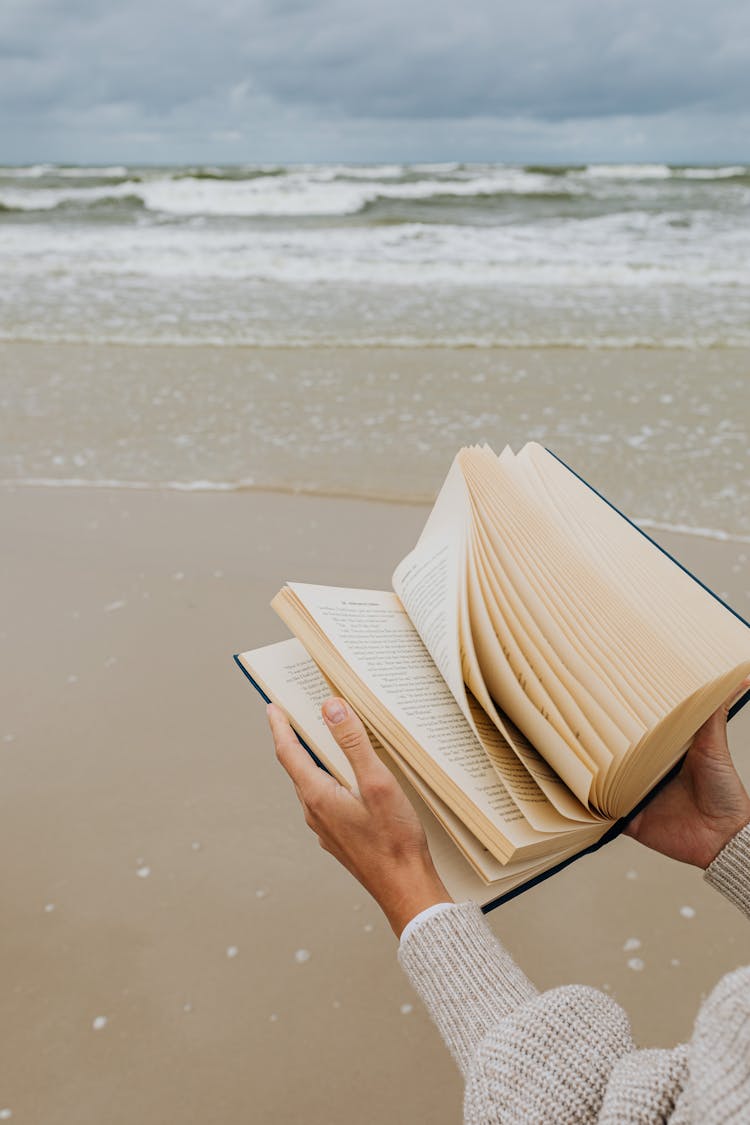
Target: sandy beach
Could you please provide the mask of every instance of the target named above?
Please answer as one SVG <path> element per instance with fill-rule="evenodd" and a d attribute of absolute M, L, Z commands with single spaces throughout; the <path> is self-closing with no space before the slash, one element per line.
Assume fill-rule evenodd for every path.
<path fill-rule="evenodd" d="M 231 661 L 232 653 L 286 636 L 267 603 L 285 578 L 386 588 L 393 565 L 412 544 L 427 514 L 423 506 L 254 492 L 194 493 L 5 486 L 0 493 L 3 532 L 3 717 L 0 732 L 0 840 L 2 900 L 0 1018 L 5 1031 L 0 1077 L 0 1104 L 19 1125 L 123 1125 L 289 1123 L 457 1122 L 462 1089 L 456 1069 L 395 961 L 396 942 L 373 902 L 316 844 L 304 825 L 291 787 L 274 759 L 261 703 Z M 607 989 L 628 1008 L 639 1044 L 668 1046 L 687 1035 L 701 998 L 725 972 L 747 961 L 746 921 L 702 883 L 699 871 L 671 863 L 623 839 L 490 915 L 492 925 L 540 988 L 576 981 Z M 746 543 L 659 532 L 659 540 L 747 617 L 750 604 Z M 732 723 L 730 742 L 745 780 L 750 781 L 750 707 Z"/>

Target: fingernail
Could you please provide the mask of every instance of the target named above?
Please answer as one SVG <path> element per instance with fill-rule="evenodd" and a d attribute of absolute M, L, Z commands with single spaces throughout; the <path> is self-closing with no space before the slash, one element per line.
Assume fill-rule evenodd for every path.
<path fill-rule="evenodd" d="M 333 724 L 337 724 L 345 719 L 347 715 L 347 711 L 346 707 L 341 700 L 335 699 L 330 699 L 325 702 L 323 706 L 324 715 L 327 720 Z"/>

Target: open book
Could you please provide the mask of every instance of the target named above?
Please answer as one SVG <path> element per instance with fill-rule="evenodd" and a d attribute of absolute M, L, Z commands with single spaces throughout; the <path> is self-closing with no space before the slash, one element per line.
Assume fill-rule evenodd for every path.
<path fill-rule="evenodd" d="M 392 591 L 346 589 L 289 582 L 271 603 L 296 638 L 241 654 L 235 658 L 263 695 L 281 706 L 311 753 L 343 784 L 353 785 L 352 770 L 320 717 L 320 703 L 333 691 L 345 697 L 364 721 L 377 748 L 421 810 L 436 865 L 450 892 L 489 907 L 614 835 L 632 812 L 679 762 L 697 729 L 750 671 L 750 626 L 545 448 L 530 442 L 516 455 L 508 447 L 498 456 L 487 446 L 462 449 L 456 457 L 418 543 L 394 571 Z"/>

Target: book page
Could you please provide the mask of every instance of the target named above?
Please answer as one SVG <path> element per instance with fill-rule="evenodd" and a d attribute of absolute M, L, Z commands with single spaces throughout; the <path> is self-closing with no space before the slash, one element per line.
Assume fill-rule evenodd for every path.
<path fill-rule="evenodd" d="M 626 689 L 621 672 L 614 688 L 601 680 L 603 671 L 612 660 L 612 648 L 619 628 L 625 625 L 620 609 L 622 600 L 617 592 L 608 590 L 604 601 L 601 577 L 593 568 L 582 568 L 576 539 L 541 512 L 539 503 L 523 492 L 516 482 L 516 460 L 500 462 L 486 451 L 466 450 L 461 460 L 470 482 L 470 493 L 477 510 L 476 521 L 485 536 L 485 543 L 500 571 L 507 574 L 510 595 L 526 609 L 527 626 L 537 638 L 542 637 L 562 662 L 576 668 L 587 696 L 591 696 L 629 742 L 639 738 L 644 728 L 639 719 L 642 708 L 640 693 L 632 707 L 619 695 Z M 616 751 L 611 730 L 603 730 L 611 752 Z"/>
<path fill-rule="evenodd" d="M 503 466 L 495 459 L 472 450 L 469 461 L 485 461 L 482 485 L 501 521 L 506 558 L 524 578 L 535 582 L 546 622 L 539 622 L 547 635 L 556 618 L 585 655 L 591 671 L 586 689 L 593 690 L 602 677 L 612 689 L 648 724 L 678 702 L 693 685 L 683 651 L 671 647 L 664 634 L 619 583 L 608 581 L 600 563 L 594 562 L 581 547 L 574 532 L 552 520 L 537 499 L 519 485 L 510 466 Z"/>
<path fill-rule="evenodd" d="M 469 721 L 459 647 L 458 620 L 459 592 L 461 577 L 461 558 L 465 553 L 470 529 L 468 523 L 470 511 L 465 486 L 458 462 L 455 458 L 416 546 L 399 564 L 392 577 L 393 586 L 422 640 L 454 697 Z"/>
<path fill-rule="evenodd" d="M 537 504 L 526 502 L 509 476 L 511 465 L 469 450 L 465 459 L 480 532 L 477 559 L 484 564 L 484 588 L 477 600 L 477 630 L 488 609 L 501 612 L 483 628 L 488 646 L 484 654 L 488 670 L 497 678 L 503 667 L 497 651 L 500 638 L 516 676 L 506 676 L 506 696 L 500 695 L 501 703 L 575 792 L 583 795 L 570 770 L 580 771 L 570 754 L 597 764 L 590 801 L 601 812 L 609 807 L 605 797 L 614 769 L 647 730 L 642 696 L 621 663 L 618 677 L 616 660 L 632 636 L 633 619 L 616 591 L 604 600 L 601 577 L 583 570 L 577 561 L 575 541 L 562 539 L 562 529 L 541 519 Z M 636 708 L 629 713 L 623 706 L 629 695 Z M 527 702 L 519 693 L 519 685 L 530 696 Z M 507 586 L 487 589 L 503 579 Z M 611 683 L 603 670 L 612 666 Z M 537 729 L 545 718 L 550 729 Z M 542 679 L 547 690 L 542 699 Z"/>
<path fill-rule="evenodd" d="M 661 701 L 652 713 L 646 729 L 627 754 L 635 759 L 624 763 L 606 806 L 620 811 L 649 788 L 649 779 L 669 768 L 680 755 L 685 743 L 722 700 L 721 692 L 739 683 L 750 664 L 750 628 L 670 557 L 548 451 L 531 442 L 520 452 L 514 466 L 519 484 L 545 508 L 549 522 L 574 538 L 578 549 L 609 587 L 629 603 L 633 617 L 630 637 L 625 629 L 618 630 L 619 656 L 625 661 L 628 649 L 635 654 L 636 670 L 648 678 L 650 692 L 658 691 Z M 670 651 L 671 659 L 652 660 L 656 645 L 647 637 L 646 622 L 650 631 L 658 630 L 660 643 Z M 679 678 L 674 674 L 674 660 L 678 660 L 682 671 Z"/>
<path fill-rule="evenodd" d="M 607 808 L 615 818 L 626 814 L 679 759 L 687 750 L 696 731 L 717 709 L 750 672 L 750 654 L 748 659 L 706 684 L 682 702 L 648 733 L 627 759 L 617 776 L 609 798 Z"/>
<path fill-rule="evenodd" d="M 666 675 L 679 673 L 646 623 L 640 621 L 618 591 L 605 585 L 600 574 L 581 560 L 574 541 L 540 512 L 538 504 L 531 502 L 513 480 L 508 466 L 477 451 L 467 451 L 464 464 L 471 475 L 471 493 L 482 510 L 478 520 L 488 537 L 485 547 L 497 561 L 498 571 L 507 570 L 509 584 L 528 615 L 528 627 L 547 640 L 566 664 L 576 663 L 586 696 L 598 700 L 601 714 L 608 714 L 621 730 L 620 740 L 608 736 L 602 745 L 617 757 L 638 739 L 645 728 L 646 677 L 662 655 L 666 662 Z M 594 742 L 584 745 L 588 753 L 596 754 Z M 634 663 L 631 676 L 625 657 Z"/>
<path fill-rule="evenodd" d="M 544 860 L 532 858 L 502 865 L 473 837 L 451 810 L 424 786 L 405 763 L 389 760 L 390 748 L 382 756 L 417 811 L 426 833 L 431 854 L 441 878 L 456 901 L 472 900 L 482 904 L 591 844 L 607 826 L 600 826 L 597 832 L 576 838 L 576 844 L 565 846 Z M 296 731 L 318 758 L 340 783 L 354 787 L 354 774 L 349 762 L 322 719 L 320 711 L 322 703 L 331 693 L 331 687 L 301 643 L 295 638 L 240 654 L 238 658 L 269 698 L 283 709 Z"/>
<path fill-rule="evenodd" d="M 488 575 L 470 566 L 468 587 L 471 610 L 471 626 L 476 648 L 477 660 L 492 695 L 533 743 L 542 757 L 584 806 L 588 803 L 597 772 L 595 762 L 583 759 L 580 751 L 562 736 L 550 712 L 552 705 L 533 690 L 537 675 L 528 665 L 519 646 L 501 613 L 503 595 L 497 584 L 492 585 Z"/>
<path fill-rule="evenodd" d="M 331 734 L 322 716 L 321 710 L 323 702 L 336 692 L 333 687 L 325 678 L 299 640 L 293 638 L 240 654 L 239 659 L 268 697 L 285 711 L 298 732 L 339 783 L 350 789 L 356 788 L 355 776 L 350 762 Z"/>
<path fill-rule="evenodd" d="M 282 599 L 274 599 L 273 605 L 322 668 L 348 692 L 347 668 L 378 704 L 366 718 L 386 746 L 393 744 L 441 798 L 454 808 L 458 793 L 465 796 L 480 816 L 474 823 L 469 809 L 460 813 L 470 828 L 491 850 L 498 845 L 484 837 L 485 824 L 495 825 L 514 850 L 543 842 L 543 838 L 530 826 L 510 796 L 439 672 L 394 592 L 334 588 L 290 583 L 288 589 L 318 630 L 306 632 L 299 614 Z M 331 674 L 325 652 L 326 643 L 336 651 L 336 670 Z M 395 724 L 392 730 L 384 727 L 390 714 Z"/>
<path fill-rule="evenodd" d="M 342 694 L 337 685 L 329 683 L 299 640 L 294 638 L 241 654 L 239 659 L 268 697 L 285 711 L 296 731 L 340 784 L 352 789 L 356 788 L 356 779 L 350 763 L 323 720 L 321 712 L 322 704 L 332 694 Z M 411 798 L 413 789 L 483 880 L 489 883 L 501 877 L 505 868 L 470 832 L 459 818 L 424 782 L 412 767 L 390 746 L 386 749 L 372 730 L 367 731 L 375 750 Z"/>
<path fill-rule="evenodd" d="M 687 639 L 698 621 L 711 621 L 699 646 L 689 645 L 691 658 L 704 676 L 712 676 L 730 644 L 736 658 L 748 641 L 748 626 L 729 611 L 696 580 L 548 451 L 535 443 L 528 443 L 519 454 L 517 461 L 519 483 L 544 504 L 552 521 L 573 528 L 580 547 L 597 567 L 642 606 L 645 612 L 682 646 L 688 643 Z"/>
<path fill-rule="evenodd" d="M 531 825 L 541 831 L 565 832 L 579 822 L 590 822 L 591 817 L 525 739 L 517 740 L 495 707 L 480 675 L 468 623 L 468 611 L 461 620 L 461 603 L 467 603 L 465 556 L 468 533 L 464 527 L 470 506 L 458 459 L 455 460 L 416 547 L 406 556 L 393 575 L 393 585 L 408 614 L 449 687 L 460 708 L 510 794 Z M 466 690 L 467 671 L 476 697 L 473 701 Z"/>
<path fill-rule="evenodd" d="M 350 788 L 355 788 L 354 772 L 346 756 L 334 739 L 321 716 L 322 702 L 331 695 L 331 687 L 299 641 L 295 638 L 241 654 L 238 658 L 268 697 L 285 711 L 295 730 L 336 779 Z M 385 761 L 415 808 L 425 829 L 431 854 L 440 875 L 451 894 L 459 900 L 468 898 L 481 903 L 490 899 L 486 884 L 502 878 L 506 869 L 475 839 L 447 807 L 438 803 L 436 812 L 445 814 L 451 830 L 447 833 L 432 809 L 426 807 L 423 794 L 417 791 L 400 766 L 384 757 Z M 513 872 L 539 866 L 538 860 L 528 860 L 512 866 Z M 471 862 L 458 853 L 457 845 L 470 852 Z M 475 873 L 472 867 L 481 869 Z"/>
<path fill-rule="evenodd" d="M 530 607 L 520 601 L 512 579 L 506 590 L 512 615 L 522 624 L 531 654 L 535 652 L 552 673 L 549 688 L 570 727 L 575 730 L 590 722 L 592 728 L 583 743 L 595 757 L 600 768 L 606 768 L 613 757 L 617 757 L 643 734 L 644 727 L 613 693 L 604 689 L 598 677 L 591 677 L 591 668 L 586 666 L 579 651 L 554 620 L 548 619 L 544 631 L 539 626 L 540 611 L 533 573 L 530 573 Z M 521 475 L 525 483 L 528 475 L 518 473 L 518 465 L 528 446 L 517 457 L 509 458 L 505 452 L 498 459 L 517 481 Z M 567 508 L 555 513 L 562 524 L 567 520 L 568 532 L 572 531 L 573 513 Z M 490 465 L 496 460 L 489 449 Z M 523 612 L 533 606 L 533 612 Z"/>

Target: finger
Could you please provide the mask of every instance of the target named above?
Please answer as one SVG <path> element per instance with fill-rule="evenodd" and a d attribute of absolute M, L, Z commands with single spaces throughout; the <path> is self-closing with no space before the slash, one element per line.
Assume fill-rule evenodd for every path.
<path fill-rule="evenodd" d="M 734 704 L 750 687 L 750 678 L 745 678 L 732 692 L 723 703 L 707 720 L 702 729 L 705 735 L 716 738 L 724 742 L 726 741 L 726 729 L 729 712 Z"/>
<path fill-rule="evenodd" d="M 267 708 L 267 715 L 274 740 L 277 758 L 292 780 L 300 800 L 304 802 L 311 794 L 321 792 L 332 779 L 314 763 L 310 756 L 301 744 L 282 709 L 270 703 Z"/>
<path fill-rule="evenodd" d="M 731 694 L 724 704 L 724 708 L 727 715 L 732 706 L 750 689 L 750 677 L 745 677 L 738 687 Z"/>
<path fill-rule="evenodd" d="M 696 732 L 689 749 L 688 762 L 695 759 L 708 757 L 716 761 L 732 761 L 727 738 L 727 723 L 729 712 L 732 706 L 750 687 L 750 678 L 746 677 L 708 718 Z"/>
<path fill-rule="evenodd" d="M 324 703 L 322 711 L 323 717 L 330 731 L 352 765 L 359 790 L 363 797 L 377 788 L 394 783 L 391 773 L 377 755 L 373 748 L 366 730 L 361 720 L 342 698 L 334 697 Z"/>
<path fill-rule="evenodd" d="M 726 760 L 730 757 L 727 740 L 727 711 L 724 703 L 717 710 L 710 715 L 695 733 L 689 748 L 687 758 L 687 763 L 709 759 L 716 761 Z"/>

